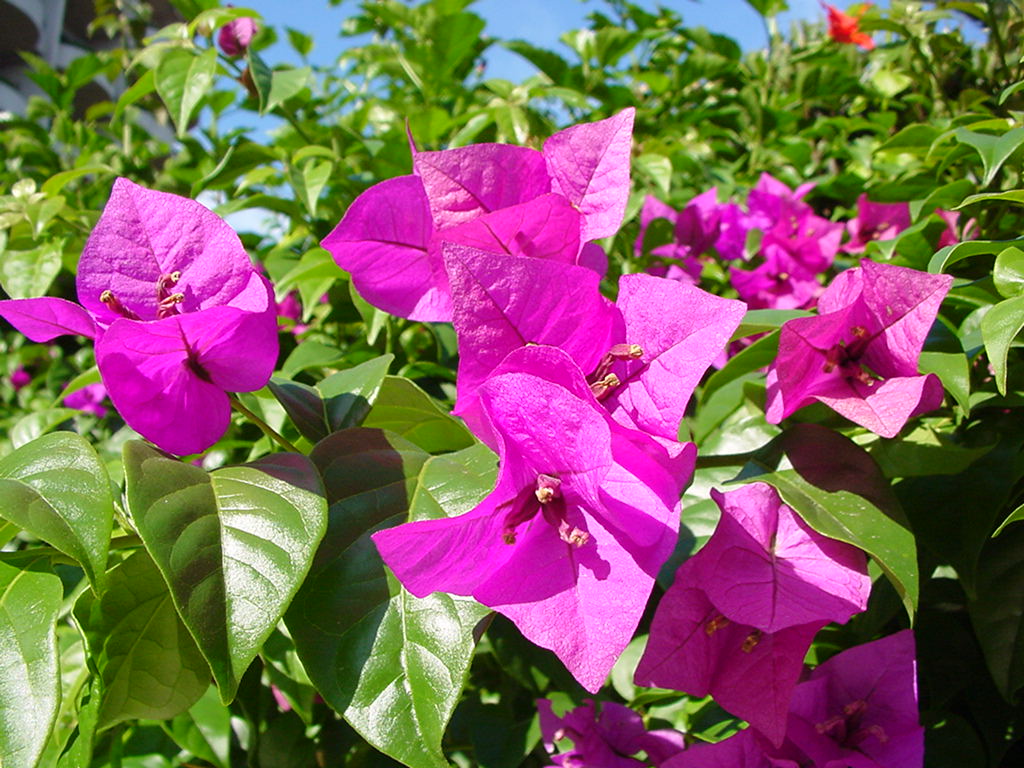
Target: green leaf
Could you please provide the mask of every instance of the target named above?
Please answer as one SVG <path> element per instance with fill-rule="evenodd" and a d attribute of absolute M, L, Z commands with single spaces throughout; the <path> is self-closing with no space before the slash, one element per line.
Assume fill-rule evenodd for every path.
<path fill-rule="evenodd" d="M 333 366 L 345 360 L 345 352 L 335 347 L 331 347 L 316 341 L 306 341 L 299 344 L 289 355 L 282 367 L 282 373 L 285 378 L 292 378 L 296 374 L 307 369 Z"/>
<path fill-rule="evenodd" d="M 970 376 L 969 365 L 966 355 L 961 352 L 937 352 L 927 351 L 921 353 L 918 363 L 919 371 L 924 374 L 935 373 L 941 381 L 944 387 L 953 397 L 966 414 L 970 414 Z"/>
<path fill-rule="evenodd" d="M 96 591 L 102 590 L 113 518 L 113 503 L 106 469 L 89 442 L 74 432 L 57 432 L 40 437 L 0 460 L 0 513 L 7 519 L 77 560 Z"/>
<path fill-rule="evenodd" d="M 210 48 L 198 55 L 187 49 L 177 48 L 168 52 L 156 67 L 154 86 L 167 107 L 176 128 L 178 137 L 182 138 L 186 135 L 193 113 L 212 86 L 217 64 L 217 49 Z"/>
<path fill-rule="evenodd" d="M 98 177 L 104 177 L 116 173 L 108 165 L 92 164 L 79 167 L 58 173 L 52 176 L 42 185 L 41 190 L 45 195 L 50 196 L 56 195 L 67 183 L 86 175 L 94 175 Z"/>
<path fill-rule="evenodd" d="M 982 552 L 977 573 L 976 598 L 968 603 L 971 620 L 993 679 L 1004 698 L 1012 703 L 1018 700 L 1018 694 L 1024 683 L 1024 527 L 1017 526 L 1008 530 L 1005 534 L 988 542 Z"/>
<path fill-rule="evenodd" d="M 1004 530 L 1008 526 L 1012 523 L 1024 519 L 1024 504 L 1022 504 L 1015 508 L 1003 521 L 992 534 L 993 537 L 1000 535 Z"/>
<path fill-rule="evenodd" d="M 986 186 L 991 182 L 1001 166 L 1017 148 L 1024 144 L 1024 126 L 1018 126 L 999 136 L 972 131 L 965 128 L 957 128 L 954 135 L 958 142 L 972 146 L 981 156 L 984 172 L 982 187 Z"/>
<path fill-rule="evenodd" d="M 788 3 L 784 0 L 747 0 L 748 4 L 752 6 L 758 13 L 764 16 L 774 16 L 781 12 L 788 10 Z"/>
<path fill-rule="evenodd" d="M 761 369 L 769 365 L 777 357 L 778 347 L 778 332 L 772 332 L 756 341 L 728 359 L 727 364 L 710 376 L 701 393 L 702 402 L 711 396 L 714 392 L 730 382 L 744 375 Z"/>
<path fill-rule="evenodd" d="M 312 217 L 316 217 L 319 195 L 330 179 L 333 167 L 333 163 L 329 161 L 308 161 L 299 168 L 291 167 L 289 171 L 289 178 L 296 194 L 306 207 Z"/>
<path fill-rule="evenodd" d="M 17 449 L 50 432 L 63 423 L 72 419 L 81 414 L 77 410 L 65 408 L 50 408 L 30 413 L 18 420 L 10 432 L 11 443 Z"/>
<path fill-rule="evenodd" d="M 207 685 L 206 691 L 188 711 L 178 715 L 168 723 L 163 724 L 164 729 L 178 745 L 192 754 L 210 763 L 218 768 L 227 768 L 231 765 L 229 757 L 232 732 L 230 710 L 220 702 L 215 687 Z"/>
<path fill-rule="evenodd" d="M 360 424 L 372 407 L 394 356 L 388 354 L 331 375 L 313 387 L 301 383 L 273 377 L 268 385 L 275 397 L 279 400 L 302 435 L 314 443 L 323 439 L 332 432 Z"/>
<path fill-rule="evenodd" d="M 917 554 L 914 536 L 905 522 L 905 517 L 886 480 L 872 458 L 861 448 L 845 437 L 819 425 L 803 424 L 790 429 L 778 437 L 744 468 L 737 480 L 767 482 L 777 489 L 784 502 L 791 507 L 817 532 L 860 548 L 874 559 L 892 582 L 910 617 L 915 615 L 919 592 Z M 774 470 L 783 454 L 788 458 L 794 469 Z"/>
<path fill-rule="evenodd" d="M 481 444 L 444 457 L 432 457 L 411 443 L 381 430 L 355 428 L 334 433 L 315 447 L 311 456 L 323 475 L 330 505 L 330 523 L 309 576 L 285 617 L 303 664 L 321 695 L 373 746 L 412 768 L 447 768 L 440 745 L 444 730 L 459 697 L 474 649 L 473 628 L 488 611 L 470 600 L 439 593 L 417 600 L 388 577 L 369 535 L 376 530 L 413 519 L 427 519 L 468 512 L 493 485 L 495 456 Z"/>
<path fill-rule="evenodd" d="M 994 445 L 967 447 L 956 444 L 944 433 L 927 426 L 920 426 L 909 434 L 896 439 L 879 439 L 868 446 L 868 451 L 878 464 L 885 476 L 889 478 L 959 474 L 964 471 L 974 462 L 989 452 Z"/>
<path fill-rule="evenodd" d="M 17 568 L 0 562 L 0 671 L 0 750 L 3 768 L 34 768 L 45 747 L 59 709 L 61 690 L 56 632 L 56 622 L 62 605 L 63 589 L 60 578 L 43 570 L 37 562 L 24 568 Z"/>
<path fill-rule="evenodd" d="M 1024 189 L 1015 189 L 1013 190 L 990 193 L 984 193 L 972 195 L 964 199 L 956 208 L 956 210 L 978 202 L 1005 201 L 1017 203 L 1024 205 Z"/>
<path fill-rule="evenodd" d="M 1016 296 L 994 305 L 981 319 L 981 329 L 987 356 L 993 369 L 997 388 L 1000 394 L 1006 395 L 1007 361 L 1009 349 L 1017 335 L 1024 326 L 1024 296 Z"/>
<path fill-rule="evenodd" d="M 301 92 L 309 83 L 312 71 L 310 67 L 303 67 L 299 68 L 288 68 L 273 71 L 271 75 L 271 83 L 264 112 L 269 112 L 279 105 Z"/>
<path fill-rule="evenodd" d="M 928 264 L 927 271 L 931 273 L 942 273 L 953 264 L 969 257 L 979 255 L 998 254 L 1006 248 L 1014 246 L 1024 247 L 1024 238 L 1015 240 L 1003 241 L 985 241 L 977 240 L 962 242 L 951 246 L 947 246 L 937 251 Z"/>
<path fill-rule="evenodd" d="M 744 316 L 743 320 L 732 336 L 732 340 L 743 338 L 751 335 L 768 332 L 779 328 L 789 320 L 797 318 L 811 316 L 812 313 L 805 310 L 790 310 L 761 309 L 757 310 L 748 310 Z"/>
<path fill-rule="evenodd" d="M 11 298 L 35 298 L 45 295 L 53 281 L 61 270 L 64 239 L 47 242 L 34 249 L 25 251 L 3 250 L 3 257 L 0 261 L 0 284 Z"/>
<path fill-rule="evenodd" d="M 453 451 L 473 445 L 475 440 L 462 423 L 449 415 L 425 392 L 410 380 L 395 376 L 386 376 L 378 394 L 376 402 L 363 422 L 364 426 L 390 430 L 431 453 Z"/>
<path fill-rule="evenodd" d="M 387 354 L 333 374 L 316 385 L 324 400 L 327 425 L 330 432 L 361 424 L 375 403 L 395 356 Z"/>
<path fill-rule="evenodd" d="M 136 82 L 123 93 L 119 97 L 116 104 L 114 114 L 115 118 L 119 117 L 127 107 L 156 90 L 156 70 L 152 69 L 146 69 Z"/>
<path fill-rule="evenodd" d="M 257 94 L 260 115 L 265 114 L 272 84 L 272 72 L 266 63 L 251 46 L 247 49 L 246 56 L 250 75 Z"/>
<path fill-rule="evenodd" d="M 669 196 L 673 166 L 669 158 L 663 155 L 648 153 L 634 158 L 634 167 L 641 174 L 647 177 L 664 196 Z"/>
<path fill-rule="evenodd" d="M 103 682 L 102 702 L 99 710 L 98 725 L 101 729 L 125 720 L 171 718 L 191 707 L 209 687 L 209 668 L 189 632 L 175 611 L 170 592 L 159 570 L 144 550 L 138 550 L 109 572 L 109 587 L 98 600 L 86 591 L 75 605 L 75 616 L 87 639 L 91 660 Z"/>
<path fill-rule="evenodd" d="M 306 574 L 325 527 L 326 503 L 318 473 L 306 458 L 297 454 L 271 455 L 250 464 L 208 472 L 170 458 L 140 441 L 129 441 L 124 450 L 126 489 L 129 508 L 142 540 L 167 582 L 176 608 L 210 666 L 224 702 L 232 700 L 240 678 L 281 617 Z"/>
<path fill-rule="evenodd" d="M 993 275 L 995 287 L 1004 298 L 1012 298 L 1024 294 L 1024 251 L 1015 247 L 1009 247 L 1000 252 L 996 258 Z"/>

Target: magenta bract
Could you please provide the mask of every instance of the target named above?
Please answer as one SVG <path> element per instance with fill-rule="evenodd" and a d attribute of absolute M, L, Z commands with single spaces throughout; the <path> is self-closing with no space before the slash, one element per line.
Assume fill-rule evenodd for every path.
<path fill-rule="evenodd" d="M 949 275 L 931 275 L 911 269 L 864 260 L 859 267 L 840 274 L 819 299 L 819 316 L 788 321 L 781 330 L 778 357 L 768 375 L 767 419 L 774 424 L 805 405 L 818 400 L 857 424 L 885 437 L 894 437 L 910 417 L 938 407 L 943 397 L 941 384 L 935 375 L 918 375 L 917 361 L 938 309 L 953 280 Z"/>
<path fill-rule="evenodd" d="M 582 265 L 603 274 L 606 263 L 601 252 L 585 241 L 613 234 L 621 223 L 629 193 L 629 161 L 633 112 L 632 108 L 605 120 L 571 127 L 548 138 L 544 151 L 504 144 L 482 144 L 445 150 L 413 153 L 414 175 L 379 183 L 357 197 L 339 224 L 321 244 L 347 272 L 364 298 L 390 313 L 416 320 L 446 321 L 451 319 L 451 292 L 442 257 L 445 242 L 501 253 Z"/>
<path fill-rule="evenodd" d="M 864 554 L 853 547 L 817 534 L 783 504 L 774 488 L 761 482 L 724 494 L 713 490 L 711 496 L 723 511 L 718 526 L 704 548 L 681 567 L 656 612 L 648 645 L 636 673 L 637 684 L 675 688 L 697 696 L 712 695 L 723 708 L 748 721 L 775 745 L 783 743 L 790 697 L 802 670 L 804 657 L 816 632 L 829 621 L 846 622 L 853 613 L 865 610 L 871 586 Z"/>
<path fill-rule="evenodd" d="M 146 189 L 124 178 L 116 180 L 110 198 L 83 251 L 76 276 L 80 305 L 53 297 L 0 302 L 0 314 L 36 342 L 71 333 L 95 338 L 97 364 L 111 400 L 128 425 L 163 449 L 180 455 L 205 450 L 223 434 L 229 423 L 228 391 L 252 391 L 265 385 L 276 363 L 278 346 L 272 293 L 269 283 L 256 271 L 237 236 L 223 220 L 195 201 Z"/>
<path fill-rule="evenodd" d="M 221 28 L 218 33 L 218 44 L 224 54 L 232 58 L 244 56 L 257 30 L 256 20 L 250 17 L 241 17 L 230 21 Z"/>
<path fill-rule="evenodd" d="M 861 253 L 869 242 L 879 240 L 891 240 L 911 225 L 909 203 L 876 203 L 869 200 L 865 193 L 857 198 L 857 216 L 847 223 L 847 231 L 851 239 L 841 249 L 849 253 Z"/>
<path fill-rule="evenodd" d="M 806 682 L 799 685 L 793 695 L 787 738 L 816 765 L 826 768 L 921 768 L 924 755 L 924 729 L 919 723 L 914 636 L 909 629 L 875 641 L 845 650 L 817 667 Z"/>
<path fill-rule="evenodd" d="M 496 488 L 474 509 L 460 517 L 411 523 L 376 533 L 373 537 L 386 563 L 411 593 L 420 597 L 438 591 L 469 595 L 509 617 L 529 640 L 554 651 L 586 689 L 596 692 L 635 630 L 660 567 L 672 550 L 678 528 L 678 498 L 692 471 L 695 451 L 692 446 L 674 460 L 650 438 L 619 426 L 597 402 L 578 367 L 559 349 L 537 346 L 515 350 L 479 389 L 480 405 L 496 439 L 501 464 Z"/>

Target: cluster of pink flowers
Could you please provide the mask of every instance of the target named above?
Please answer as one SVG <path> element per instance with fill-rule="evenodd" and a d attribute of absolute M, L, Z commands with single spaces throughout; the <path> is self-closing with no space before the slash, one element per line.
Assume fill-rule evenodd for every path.
<path fill-rule="evenodd" d="M 650 253 L 659 259 L 650 272 L 698 285 L 704 263 L 702 258 L 713 252 L 718 258 L 730 262 L 729 279 L 740 298 L 752 309 L 792 309 L 813 307 L 824 289 L 820 278 L 832 267 L 838 253 L 861 254 L 869 242 L 894 239 L 912 224 L 908 203 L 872 203 L 865 194 L 858 197 L 856 217 L 846 222 L 833 222 L 818 215 L 804 199 L 814 186 L 811 182 L 794 189 L 765 173 L 748 195 L 745 208 L 734 202 L 718 203 L 715 187 L 695 197 L 679 211 L 648 195 L 640 212 L 640 234 L 634 247 L 639 256 L 642 252 L 644 235 L 653 220 L 663 217 L 673 225 L 674 239 L 670 244 L 655 247 Z M 936 246 L 941 247 L 957 242 L 958 213 L 939 210 L 935 212 L 947 225 Z M 754 229 L 760 233 L 760 244 L 754 253 L 747 252 L 748 236 Z"/>

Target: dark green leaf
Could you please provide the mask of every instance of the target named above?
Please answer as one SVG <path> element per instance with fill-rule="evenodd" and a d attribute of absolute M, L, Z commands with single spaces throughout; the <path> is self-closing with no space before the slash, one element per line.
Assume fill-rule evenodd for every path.
<path fill-rule="evenodd" d="M 285 618 L 307 672 L 325 700 L 374 746 L 413 768 L 443 768 L 448 765 L 440 748 L 442 734 L 458 700 L 474 647 L 473 629 L 487 611 L 469 599 L 440 594 L 417 600 L 388 577 L 369 535 L 376 530 L 407 521 L 459 514 L 471 508 L 491 487 L 495 470 L 493 453 L 479 445 L 448 456 L 432 457 L 411 443 L 380 430 L 353 428 L 333 434 L 315 447 L 311 457 L 323 474 L 330 504 L 330 524 L 309 576 Z"/>
<path fill-rule="evenodd" d="M 212 764 L 218 768 L 229 768 L 230 764 L 229 756 L 232 732 L 231 727 L 231 711 L 219 701 L 215 688 L 208 685 L 205 694 L 184 713 L 177 716 L 169 723 L 164 724 L 164 728 L 177 744 L 194 755 Z"/>
<path fill-rule="evenodd" d="M 466 428 L 457 420 L 445 413 L 431 397 L 410 380 L 395 376 L 386 376 L 378 394 L 377 400 L 362 425 L 392 431 L 431 453 L 459 450 L 472 445 L 475 441 Z"/>
<path fill-rule="evenodd" d="M 169 719 L 188 709 L 210 686 L 210 670 L 194 641 L 175 611 L 167 585 L 149 555 L 140 549 L 108 573 L 109 587 L 98 600 L 85 592 L 76 605 L 75 615 L 87 638 L 91 660 L 103 681 L 103 693 L 98 718 L 101 729 L 127 719 Z"/>
<path fill-rule="evenodd" d="M 75 433 L 59 432 L 42 436 L 0 460 L 0 513 L 7 519 L 77 560 L 97 592 L 102 590 L 113 518 L 113 504 L 107 471 L 95 451 L 85 439 Z"/>
<path fill-rule="evenodd" d="M 326 505 L 318 473 L 306 458 L 297 454 L 277 454 L 246 465 L 221 469 L 211 473 L 168 457 L 140 441 L 127 442 L 124 453 L 128 505 L 143 541 L 169 586 L 175 606 L 210 666 L 224 701 L 230 701 L 245 670 L 282 615 L 305 576 L 324 530 Z"/>
<path fill-rule="evenodd" d="M 718 389 L 741 376 L 764 368 L 774 361 L 778 350 L 778 332 L 772 332 L 756 341 L 728 359 L 727 364 L 710 376 L 701 393 L 701 401 L 707 399 Z"/>
<path fill-rule="evenodd" d="M 339 363 L 345 359 L 345 354 L 342 350 L 314 341 L 305 341 L 297 346 L 288 357 L 282 367 L 282 373 L 287 379 L 302 371 L 313 368 L 327 367 Z"/>
<path fill-rule="evenodd" d="M 989 542 L 982 551 L 977 574 L 977 597 L 969 603 L 970 616 L 996 686 L 1007 701 L 1014 702 L 1024 682 L 1024 527 L 1016 526 Z"/>
<path fill-rule="evenodd" d="M 0 668 L 0 749 L 3 768 L 34 768 L 45 747 L 59 709 L 61 690 L 56 632 L 56 621 L 62 604 L 63 588 L 59 577 L 42 569 L 38 562 L 22 569 L 0 562 Z"/>

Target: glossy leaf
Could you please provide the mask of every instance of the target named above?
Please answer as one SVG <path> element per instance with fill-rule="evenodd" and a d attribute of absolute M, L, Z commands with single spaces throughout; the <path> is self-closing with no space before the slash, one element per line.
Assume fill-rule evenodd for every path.
<path fill-rule="evenodd" d="M 128 504 L 142 540 L 166 580 L 178 611 L 211 668 L 224 702 L 232 700 L 241 677 L 282 615 L 304 578 L 325 528 L 326 503 L 318 474 L 307 459 L 297 454 L 275 454 L 246 465 L 221 469 L 211 473 L 175 460 L 141 442 L 127 442 L 124 454 Z"/>
<path fill-rule="evenodd" d="M 17 569 L 0 561 L 0 671 L 0 752 L 3 768 L 34 768 L 46 744 L 58 712 L 61 696 L 56 629 L 56 621 L 62 604 L 63 592 L 61 581 L 57 576 L 42 569 L 38 562 Z"/>
<path fill-rule="evenodd" d="M 928 272 L 935 273 L 946 271 L 952 265 L 964 259 L 978 255 L 998 254 L 1008 247 L 1024 247 L 1024 238 L 1014 240 L 998 241 L 972 240 L 945 247 L 936 252 L 928 264 Z"/>
<path fill-rule="evenodd" d="M 389 430 L 431 453 L 458 450 L 474 444 L 472 436 L 460 422 L 447 414 L 429 395 L 408 379 L 390 375 L 385 377 L 373 407 L 363 422 L 363 426 Z"/>
<path fill-rule="evenodd" d="M 1024 251 L 1016 247 L 1009 247 L 1000 252 L 996 258 L 993 276 L 996 288 L 1004 298 L 1011 298 L 1024 294 Z"/>
<path fill-rule="evenodd" d="M 176 613 L 168 587 L 149 555 L 140 549 L 109 572 L 109 587 L 99 599 L 85 592 L 74 608 L 76 617 L 88 640 L 91 658 L 103 682 L 103 693 L 97 722 L 101 729 L 125 720 L 171 718 L 188 709 L 210 686 L 210 670 L 189 632 Z"/>
<path fill-rule="evenodd" d="M 186 134 L 192 117 L 201 100 L 211 88 L 217 65 L 217 51 L 213 47 L 197 55 L 188 50 L 180 48 L 168 52 L 157 66 L 155 73 L 155 88 L 165 103 L 177 130 L 178 137 L 183 138 Z"/>
<path fill-rule="evenodd" d="M 744 316 L 743 320 L 733 335 L 733 340 L 752 335 L 776 330 L 789 320 L 802 317 L 807 317 L 812 314 L 805 310 L 757 309 L 759 310 L 749 310 Z"/>
<path fill-rule="evenodd" d="M 92 447 L 82 436 L 69 432 L 58 432 L 42 436 L 0 460 L 0 515 L 77 560 L 96 591 L 102 590 L 113 518 L 113 504 L 107 471 Z"/>
<path fill-rule="evenodd" d="M 443 732 L 458 700 L 474 647 L 473 628 L 488 611 L 470 600 L 439 594 L 416 600 L 389 576 L 369 536 L 377 529 L 406 521 L 467 512 L 490 488 L 494 478 L 494 455 L 479 445 L 449 455 L 433 458 L 409 441 L 377 429 L 355 428 L 335 433 L 316 446 L 311 456 L 324 476 L 330 505 L 330 524 L 309 576 L 285 618 L 307 672 L 324 699 L 374 746 L 412 768 L 442 768 L 448 764 L 439 748 Z"/>
<path fill-rule="evenodd" d="M 1009 350 L 1018 334 L 1024 326 L 1024 296 L 1017 296 L 1001 302 L 992 307 L 981 319 L 981 329 L 987 355 L 993 370 L 998 391 L 1002 394 L 1006 395 L 1007 363 Z"/>
<path fill-rule="evenodd" d="M 375 402 L 388 369 L 395 356 L 388 354 L 332 374 L 314 387 L 284 379 L 272 379 L 268 386 L 284 407 L 301 434 L 312 442 L 318 442 L 332 432 L 352 426 L 358 426 L 366 416 Z"/>

